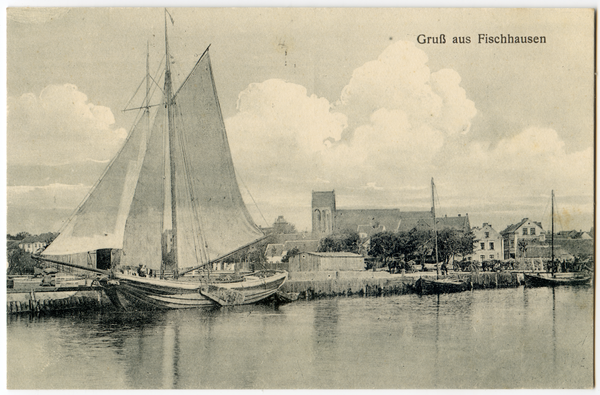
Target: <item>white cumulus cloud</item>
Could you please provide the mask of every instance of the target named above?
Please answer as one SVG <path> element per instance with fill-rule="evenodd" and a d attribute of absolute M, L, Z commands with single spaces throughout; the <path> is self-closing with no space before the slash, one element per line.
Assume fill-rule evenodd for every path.
<path fill-rule="evenodd" d="M 314 95 L 308 96 L 306 87 L 273 79 L 258 83 L 253 83 L 238 96 L 238 113 L 226 121 L 230 142 L 234 157 L 241 167 L 254 171 L 263 172 L 267 171 L 282 174 L 297 173 L 311 164 L 306 162 L 315 154 L 324 151 L 332 142 L 340 139 L 342 132 L 346 127 L 346 116 L 340 113 L 331 111 L 330 103 L 324 98 L 320 98 Z"/>
<path fill-rule="evenodd" d="M 43 89 L 39 96 L 29 93 L 17 98 L 8 98 L 8 164 L 59 164 L 79 162 L 88 160 L 105 161 L 111 158 L 122 144 L 127 134 L 126 129 L 113 127 L 115 120 L 111 110 L 107 107 L 95 105 L 89 102 L 87 96 L 71 84 L 50 85 Z"/>

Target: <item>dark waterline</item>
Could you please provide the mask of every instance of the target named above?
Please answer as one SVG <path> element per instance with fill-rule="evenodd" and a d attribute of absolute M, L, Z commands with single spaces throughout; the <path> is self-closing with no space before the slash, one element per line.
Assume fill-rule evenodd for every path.
<path fill-rule="evenodd" d="M 481 290 L 449 295 L 429 296 L 406 295 L 376 298 L 342 298 L 298 302 L 278 307 L 264 305 L 205 310 L 168 311 L 155 313 L 110 313 L 76 314 L 49 317 L 9 316 L 7 328 L 7 354 L 8 388 L 50 389 L 215 388 L 590 388 L 593 384 L 593 289 L 589 287 L 522 288 Z"/>

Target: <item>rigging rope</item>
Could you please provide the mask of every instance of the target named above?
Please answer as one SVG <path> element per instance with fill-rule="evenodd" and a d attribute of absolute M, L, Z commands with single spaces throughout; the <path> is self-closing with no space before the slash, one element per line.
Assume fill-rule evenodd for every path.
<path fill-rule="evenodd" d="M 239 172 L 234 168 L 236 174 L 242 183 L 242 184 L 247 191 L 256 207 L 268 228 L 269 225 L 261 210 L 260 209 L 252 195 L 249 189 L 246 185 L 244 181 Z"/>

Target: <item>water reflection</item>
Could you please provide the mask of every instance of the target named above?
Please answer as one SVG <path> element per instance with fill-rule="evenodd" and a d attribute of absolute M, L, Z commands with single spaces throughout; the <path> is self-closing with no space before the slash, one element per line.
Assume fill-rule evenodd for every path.
<path fill-rule="evenodd" d="M 591 289 L 567 288 L 526 288 L 471 291 L 455 295 L 423 296 L 410 295 L 378 298 L 343 298 L 294 303 L 279 307 L 265 305 L 207 310 L 172 311 L 149 313 L 112 313 L 72 314 L 50 317 L 8 316 L 8 387 L 13 388 L 312 388 L 578 388 L 592 386 L 593 334 L 593 293 Z"/>

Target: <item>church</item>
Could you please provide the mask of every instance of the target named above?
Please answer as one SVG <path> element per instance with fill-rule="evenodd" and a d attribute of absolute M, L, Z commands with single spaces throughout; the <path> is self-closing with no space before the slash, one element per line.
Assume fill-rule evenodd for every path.
<path fill-rule="evenodd" d="M 352 231 L 358 232 L 361 238 L 366 238 L 383 231 L 409 231 L 413 229 L 422 230 L 428 230 L 433 228 L 433 216 L 431 211 L 401 211 L 397 209 L 337 209 L 336 204 L 335 191 L 312 191 L 312 230 L 313 238 L 318 239 L 337 232 Z M 437 230 L 454 229 L 465 232 L 470 230 L 468 214 L 462 217 L 459 213 L 457 217 L 442 217 L 436 218 Z"/>

